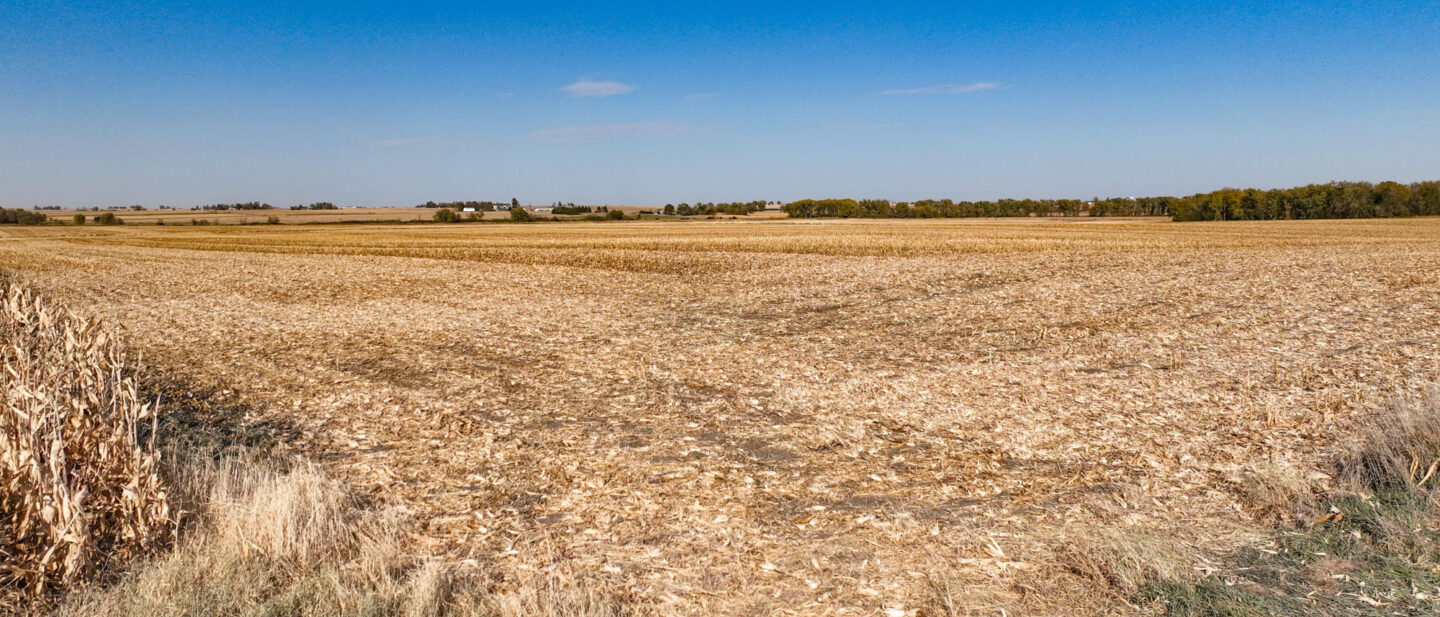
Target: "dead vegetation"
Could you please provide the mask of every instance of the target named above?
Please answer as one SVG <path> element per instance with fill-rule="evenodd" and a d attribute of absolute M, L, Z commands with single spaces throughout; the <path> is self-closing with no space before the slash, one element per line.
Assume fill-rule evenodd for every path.
<path fill-rule="evenodd" d="M 1192 578 L 1201 552 L 1171 533 L 1133 529 L 1098 529 L 1087 537 L 1061 549 L 1057 556 L 1057 563 L 1090 583 L 1087 588 L 1096 592 L 1114 594 L 1116 600 L 1125 601 L 1156 580 L 1187 580 Z"/>
<path fill-rule="evenodd" d="M 137 565 L 112 583 L 74 592 L 53 614 L 57 617 L 144 617 L 154 615 L 221 617 L 240 615 L 319 617 L 354 615 L 394 615 L 408 617 L 616 617 L 637 613 L 635 608 L 608 588 L 586 583 L 584 577 L 560 569 L 529 582 L 521 589 L 494 594 L 478 569 L 430 559 L 407 537 L 398 514 L 365 508 L 350 492 L 309 463 L 282 465 L 273 460 L 228 457 L 212 463 L 192 456 L 184 464 L 181 490 L 191 494 L 198 509 L 172 552 Z"/>
<path fill-rule="evenodd" d="M 1427 477 L 1439 459 L 1440 401 L 1433 387 L 1415 395 L 1398 395 L 1337 461 L 1336 481 L 1314 492 L 1310 500 L 1295 500 L 1288 495 L 1299 490 L 1270 488 L 1246 495 L 1256 499 L 1251 508 L 1292 509 L 1270 536 L 1233 551 L 1205 577 L 1165 575 L 1147 577 L 1137 592 L 1175 616 L 1304 614 L 1322 616 L 1435 614 L 1440 608 L 1440 492 Z"/>
<path fill-rule="evenodd" d="M 139 350 L 179 381 L 232 399 L 251 424 L 286 425 L 282 449 L 306 454 L 366 500 L 406 514 L 408 538 L 453 566 L 472 562 L 496 594 L 526 594 L 558 569 L 665 614 L 1127 614 L 1147 607 L 1127 593 L 1186 568 L 1198 577 L 1225 564 L 1205 562 L 1206 553 L 1251 542 L 1310 495 L 1349 435 L 1382 412 L 1377 402 L 1440 371 L 1440 292 L 1427 274 L 1440 268 L 1440 222 L 1420 219 L 1177 226 L 1158 222 L 862 221 L 437 227 L 60 228 L 0 231 L 0 264 L 32 273 L 49 291 L 123 324 Z"/>
<path fill-rule="evenodd" d="M 1316 478 L 1309 478 L 1294 468 L 1268 464 L 1260 464 L 1242 471 L 1234 483 L 1241 507 L 1257 521 L 1266 524 L 1291 524 L 1308 520 L 1316 514 L 1315 510 L 1320 499 L 1324 494 L 1328 477 L 1323 474 Z"/>
<path fill-rule="evenodd" d="M 493 593 L 478 567 L 465 568 L 428 559 L 407 535 L 401 514 L 369 508 L 349 490 L 312 465 L 229 449 L 224 455 L 174 448 L 195 443 L 166 435 L 170 456 L 163 464 L 156 445 L 158 428 L 186 428 L 172 422 L 160 423 L 154 406 L 140 393 L 132 361 L 112 332 L 7 278 L 0 278 L 0 337 L 5 382 L 0 419 L 0 499 L 4 564 L 0 610 L 41 614 L 58 599 L 53 615 L 95 617 L 277 615 L 404 615 L 418 617 L 552 615 L 608 617 L 635 613 L 627 600 L 561 567 L 502 593 Z M 173 547 L 166 543 L 178 523 L 180 533 Z"/>
<path fill-rule="evenodd" d="M 159 459 L 153 441 L 154 408 L 139 396 L 124 352 L 108 332 L 37 295 L 8 277 L 0 279 L 0 369 L 4 385 L 0 390 L 0 596 L 0 609 L 16 610 L 95 573 L 110 560 L 124 560 L 141 555 L 167 537 L 172 522 L 166 490 L 159 477 Z"/>
<path fill-rule="evenodd" d="M 1360 434 L 1360 444 L 1340 462 L 1340 479 L 1351 488 L 1375 492 L 1398 489 L 1420 491 L 1432 491 L 1440 485 L 1437 473 L 1440 469 L 1440 389 L 1432 388 L 1417 394 L 1406 393 L 1390 404 L 1391 412 L 1380 416 Z"/>
<path fill-rule="evenodd" d="M 1235 482 L 1240 508 L 1274 528 L 1223 550 L 1187 542 L 1185 530 L 1095 529 L 1079 540 L 1064 546 L 1047 562 L 1054 565 L 1040 579 L 1025 581 L 1045 590 L 1047 599 L 1067 598 L 1067 605 L 1104 613 L 1093 594 L 1108 595 L 1111 603 L 1142 612 L 1188 617 L 1223 615 L 1421 615 L 1440 611 L 1440 489 L 1428 486 L 1426 475 L 1435 462 L 1440 401 L 1433 386 L 1418 393 L 1397 396 L 1334 462 L 1334 476 L 1317 473 L 1308 478 L 1289 468 L 1263 464 L 1242 473 Z M 939 614 L 957 615 L 953 602 L 939 602 Z"/>

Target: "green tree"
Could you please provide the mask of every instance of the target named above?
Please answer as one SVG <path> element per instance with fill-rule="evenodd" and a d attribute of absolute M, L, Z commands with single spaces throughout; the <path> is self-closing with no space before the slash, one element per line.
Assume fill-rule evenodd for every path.
<path fill-rule="evenodd" d="M 1375 205 L 1378 215 L 1387 217 L 1396 216 L 1408 216 L 1412 214 L 1410 207 L 1411 195 L 1410 189 L 1404 185 L 1391 181 L 1381 183 L 1375 187 Z"/>
<path fill-rule="evenodd" d="M 1440 183 L 1433 182 L 1419 184 L 1412 193 L 1413 210 L 1415 214 L 1426 215 L 1440 215 Z"/>
<path fill-rule="evenodd" d="M 84 225 L 86 221 L 86 215 L 77 213 L 72 218 L 75 225 Z"/>
<path fill-rule="evenodd" d="M 528 211 L 521 207 L 513 207 L 510 211 L 510 220 L 517 222 L 527 222 L 533 220 L 533 218 Z"/>
<path fill-rule="evenodd" d="M 611 220 L 623 220 L 625 217 L 624 212 L 620 210 L 610 210 L 606 215 L 607 218 Z"/>
<path fill-rule="evenodd" d="M 435 212 L 432 218 L 435 222 L 442 223 L 454 223 L 458 221 L 458 217 L 454 211 L 447 208 L 442 208 Z"/>
<path fill-rule="evenodd" d="M 18 209 L 0 209 L 0 224 L 38 225 L 43 223 L 48 219 L 45 215 L 28 210 Z"/>

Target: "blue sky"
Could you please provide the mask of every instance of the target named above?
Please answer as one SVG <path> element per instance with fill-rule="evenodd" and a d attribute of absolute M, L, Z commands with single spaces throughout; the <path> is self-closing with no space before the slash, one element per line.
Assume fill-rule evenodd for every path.
<path fill-rule="evenodd" d="M 259 200 L 281 205 L 325 201 L 361 206 L 410 205 L 428 200 L 520 198 L 523 202 L 636 203 L 849 197 L 973 199 L 1187 194 L 1228 186 L 1276 187 L 1334 180 L 1440 179 L 1440 2 L 1213 2 L 682 3 L 44 2 L 0 1 L 0 205 L 177 205 Z"/>

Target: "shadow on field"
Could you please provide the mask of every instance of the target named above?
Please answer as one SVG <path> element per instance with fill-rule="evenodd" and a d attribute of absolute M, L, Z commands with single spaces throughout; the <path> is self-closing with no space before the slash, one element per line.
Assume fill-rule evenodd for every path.
<path fill-rule="evenodd" d="M 253 420 L 261 415 L 252 413 L 251 409 L 228 394 L 228 390 L 186 383 L 154 370 L 148 370 L 139 375 L 139 385 L 142 395 L 148 400 L 155 401 L 161 412 L 156 438 L 158 446 L 167 449 L 191 451 L 222 452 L 240 449 L 267 453 L 278 444 L 298 438 L 298 430 L 288 422 L 273 420 Z"/>

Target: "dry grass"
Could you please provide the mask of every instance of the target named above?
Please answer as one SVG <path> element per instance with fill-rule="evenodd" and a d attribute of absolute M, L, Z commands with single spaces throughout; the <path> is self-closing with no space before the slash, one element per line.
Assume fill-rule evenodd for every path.
<path fill-rule="evenodd" d="M 1434 500 L 1440 489 L 1428 484 L 1440 462 L 1440 400 L 1433 385 L 1416 395 L 1397 396 L 1338 459 L 1336 481 L 1304 476 L 1290 468 L 1263 464 L 1242 473 L 1236 482 L 1240 506 L 1257 519 L 1275 528 L 1227 553 L 1186 544 L 1183 529 L 1156 533 L 1135 529 L 1098 529 L 1060 551 L 1051 561 L 1066 568 L 1046 581 L 1052 597 L 1070 595 L 1072 607 L 1087 604 L 1074 598 L 1087 594 L 1111 593 L 1118 602 L 1148 604 L 1144 609 L 1169 615 L 1246 615 L 1279 614 L 1350 615 L 1377 608 L 1375 615 L 1430 614 L 1440 605 L 1440 526 L 1440 501 Z M 1080 576 L 1082 584 L 1065 581 L 1066 574 Z"/>
<path fill-rule="evenodd" d="M 10 278 L 0 278 L 2 356 L 5 379 L 0 420 L 0 512 L 3 517 L 4 585 L 0 608 L 12 613 L 43 611 L 58 591 L 71 590 L 54 615 L 133 617 L 155 615 L 216 616 L 402 614 L 416 617 L 552 615 L 607 617 L 636 612 L 610 588 L 583 584 L 583 577 L 553 571 L 505 593 L 492 593 L 475 571 L 458 579 L 454 567 L 428 560 L 407 537 L 401 516 L 367 509 L 345 488 L 309 463 L 280 466 L 270 459 L 180 452 L 162 466 L 155 444 L 159 416 L 140 394 L 129 357 L 112 332 L 36 295 Z M 184 524 L 179 543 L 165 555 L 148 562 L 134 563 L 165 540 L 177 520 Z M 134 566 L 112 584 L 99 576 L 127 566 Z"/>
<path fill-rule="evenodd" d="M 1417 395 L 1399 397 L 1390 404 L 1389 412 L 1376 419 L 1360 437 L 1359 445 L 1341 460 L 1340 477 L 1349 487 L 1372 492 L 1398 488 L 1421 491 L 1433 491 L 1440 487 L 1440 419 L 1440 389 L 1432 388 Z"/>
<path fill-rule="evenodd" d="M 1440 499 L 1440 490 L 1429 483 L 1439 450 L 1440 410 L 1433 386 L 1417 396 L 1397 396 L 1380 416 L 1351 440 L 1351 447 L 1339 457 L 1337 481 L 1329 489 L 1299 500 L 1290 495 L 1306 485 L 1295 480 L 1293 474 L 1268 472 L 1257 489 L 1244 495 L 1277 510 L 1291 509 L 1275 518 L 1285 522 L 1269 532 L 1269 537 L 1225 554 L 1219 567 L 1207 568 L 1207 576 L 1199 577 L 1182 572 L 1160 573 L 1142 577 L 1143 590 L 1130 596 L 1150 598 L 1164 614 L 1180 617 L 1211 615 L 1432 615 L 1440 611 Z"/>
<path fill-rule="evenodd" d="M 1194 577 L 1199 551 L 1184 544 L 1171 533 L 1151 533 L 1139 529 L 1102 529 L 1064 548 L 1056 559 L 1073 573 L 1094 582 L 1089 588 L 1097 592 L 1117 594 L 1117 599 L 1122 601 L 1131 597 L 1146 585 L 1157 580 L 1186 580 Z"/>
<path fill-rule="evenodd" d="M 367 499 L 407 512 L 411 532 L 448 564 L 475 562 L 497 591 L 519 593 L 562 564 L 571 577 L 600 576 L 614 596 L 638 598 L 662 614 L 862 614 L 933 606 L 935 580 L 949 580 L 955 613 L 1101 614 L 1134 610 L 1112 594 L 1090 594 L 1091 607 L 1072 604 L 1074 585 L 1043 586 L 1049 573 L 1134 586 L 1144 558 L 1110 574 L 1059 559 L 1099 529 L 1160 539 L 1180 532 L 1182 550 L 1243 543 L 1270 516 L 1245 496 L 1246 474 L 1274 466 L 1306 479 L 1325 468 L 1345 438 L 1383 411 L 1372 401 L 1440 373 L 1440 286 L 1440 220 L 1415 220 L 1192 224 L 1145 221 L 824 221 L 508 226 L 50 228 L 0 231 L 0 265 L 29 272 L 51 292 L 118 321 L 147 359 L 182 382 L 230 397 L 252 422 L 281 428 L 284 447 L 311 457 Z M 1118 563 L 1146 551 L 1121 545 Z M 1274 504 L 1296 493 L 1269 488 Z"/>
<path fill-rule="evenodd" d="M 397 609 L 407 597 L 403 574 L 413 558 L 405 555 L 392 527 L 365 516 L 343 489 L 309 466 L 301 466 L 285 472 L 263 464 L 227 462 L 207 467 L 196 458 L 187 472 L 187 490 L 202 496 L 195 522 L 171 553 L 137 568 L 113 586 L 74 595 L 58 614 L 87 616 L 301 614 L 326 615 Z"/>
<path fill-rule="evenodd" d="M 1263 463 L 1243 471 L 1235 482 L 1240 504 L 1256 521 L 1267 524 L 1291 524 L 1310 520 L 1316 513 L 1320 498 L 1325 492 L 1325 474 L 1318 474 L 1316 478 L 1307 477 L 1294 468 Z"/>
<path fill-rule="evenodd" d="M 123 351 L 108 332 L 36 295 L 10 278 L 0 278 L 0 440 L 0 599 L 0 609 L 18 610 L 23 605 L 44 600 L 50 592 L 85 579 L 111 559 L 121 560 L 141 554 L 166 536 L 171 524 L 167 496 L 158 474 L 158 458 L 153 442 L 140 437 L 143 429 L 154 429 L 155 410 L 139 396 Z"/>
<path fill-rule="evenodd" d="M 208 465 L 203 458 L 188 457 L 183 465 L 184 491 L 195 496 L 199 510 L 172 552 L 136 567 L 112 584 L 75 592 L 53 613 L 57 617 L 146 617 L 156 615 L 184 615 L 188 617 L 228 617 L 238 615 L 321 617 L 352 615 L 402 615 L 406 617 L 610 617 L 635 614 L 634 609 L 611 591 L 558 571 L 509 593 L 492 593 L 477 572 L 456 572 L 456 567 L 429 560 L 405 536 L 404 525 L 394 514 L 366 509 L 345 489 L 312 465 L 301 463 L 282 467 L 264 460 L 228 458 Z"/>

